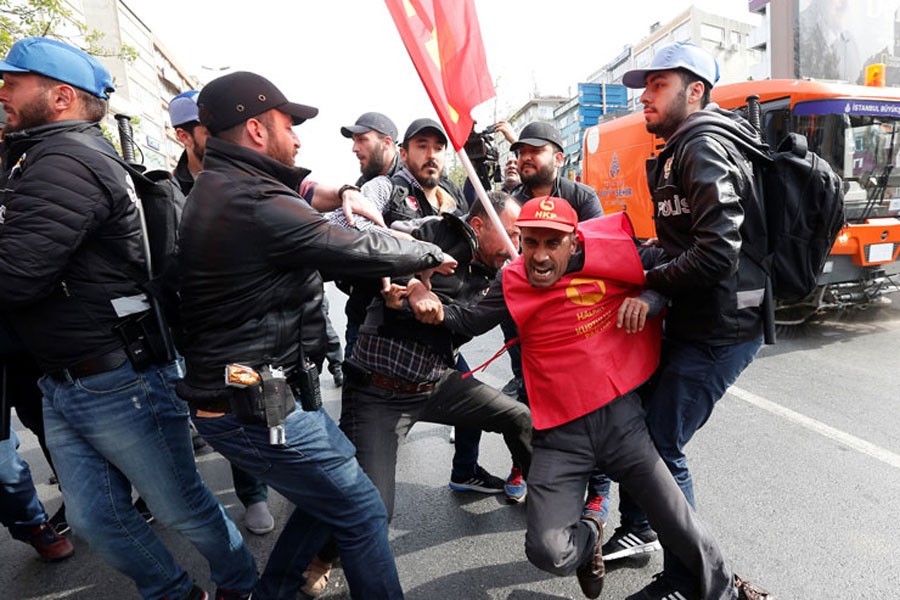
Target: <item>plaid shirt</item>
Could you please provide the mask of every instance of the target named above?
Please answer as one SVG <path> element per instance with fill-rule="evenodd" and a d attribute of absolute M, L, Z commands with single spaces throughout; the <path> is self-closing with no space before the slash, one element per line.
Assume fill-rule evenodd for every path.
<path fill-rule="evenodd" d="M 353 358 L 370 370 L 392 377 L 415 383 L 427 383 L 437 381 L 449 367 L 442 358 L 425 345 L 410 339 L 391 338 L 364 334 L 360 334 L 353 350 Z"/>

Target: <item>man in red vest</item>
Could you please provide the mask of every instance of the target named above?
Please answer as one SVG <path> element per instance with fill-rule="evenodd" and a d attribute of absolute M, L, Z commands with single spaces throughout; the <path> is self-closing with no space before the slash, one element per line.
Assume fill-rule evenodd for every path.
<path fill-rule="evenodd" d="M 526 202 L 519 217 L 523 253 L 504 270 L 481 302 L 467 307 L 442 306 L 420 286 L 408 287 L 408 304 L 422 321 L 442 324 L 456 332 L 471 336 L 487 332 L 509 314 L 516 321 L 523 350 L 523 369 L 534 423 L 533 458 L 528 480 L 529 489 L 526 550 L 529 561 L 543 570 L 563 576 L 575 572 L 584 594 L 597 599 L 603 587 L 602 520 L 582 512 L 585 486 L 591 473 L 598 468 L 608 473 L 642 505 L 661 541 L 695 578 L 694 597 L 703 599 L 766 598 L 765 594 L 737 579 L 727 565 L 712 534 L 692 510 L 656 450 L 646 428 L 640 399 L 634 392 L 655 370 L 660 355 L 661 319 L 646 319 L 660 310 L 666 300 L 654 292 L 643 291 L 644 271 L 658 259 L 658 249 L 637 249 L 628 217 L 620 213 L 579 223 L 574 209 L 563 199 L 542 196 Z"/>

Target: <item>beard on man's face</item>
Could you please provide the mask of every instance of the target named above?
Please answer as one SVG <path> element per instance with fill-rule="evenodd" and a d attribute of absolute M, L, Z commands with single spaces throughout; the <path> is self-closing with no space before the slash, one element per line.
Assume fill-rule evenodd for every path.
<path fill-rule="evenodd" d="M 12 115 L 7 111 L 7 116 L 6 123 L 3 128 L 4 134 L 16 131 L 20 131 L 44 125 L 51 122 L 53 117 L 53 113 L 52 108 L 48 99 L 44 97 L 39 97 L 38 99 L 12 111 Z"/>
<path fill-rule="evenodd" d="M 529 187 L 533 187 L 551 185 L 555 178 L 555 165 L 540 165 L 542 166 L 537 166 L 533 172 L 524 173 L 520 173 L 521 182 Z"/>
<path fill-rule="evenodd" d="M 440 165 L 433 161 L 428 161 L 417 169 L 414 175 L 416 179 L 423 188 L 430 189 L 435 187 L 439 184 L 441 171 Z M 435 169 L 434 174 L 426 172 L 427 167 Z"/>
<path fill-rule="evenodd" d="M 687 116 L 687 102 L 686 89 L 681 89 L 683 90 L 664 107 L 665 113 L 662 119 L 654 123 L 647 123 L 646 126 L 647 131 L 656 135 L 661 138 L 666 140 L 670 138 L 678 128 Z"/>
<path fill-rule="evenodd" d="M 192 133 L 193 142 L 194 142 L 191 146 L 190 151 L 198 162 L 202 164 L 203 159 L 205 154 L 205 150 L 198 141 L 196 137 L 195 138 Z"/>
<path fill-rule="evenodd" d="M 385 154 L 384 149 L 380 146 L 372 152 L 366 165 L 362 170 L 362 175 L 369 179 L 379 176 L 383 173 L 386 165 Z"/>

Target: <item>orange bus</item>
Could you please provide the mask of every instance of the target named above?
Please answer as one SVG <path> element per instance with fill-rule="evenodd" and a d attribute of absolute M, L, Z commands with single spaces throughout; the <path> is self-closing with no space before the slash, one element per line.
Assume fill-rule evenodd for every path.
<path fill-rule="evenodd" d="M 844 182 L 846 223 L 832 249 L 814 293 L 802 302 L 780 307 L 776 314 L 779 323 L 798 323 L 823 310 L 851 306 L 864 307 L 887 292 L 900 290 L 900 169 L 897 164 L 900 147 L 900 88 L 873 87 L 805 80 L 766 80 L 715 86 L 711 99 L 722 107 L 746 114 L 747 96 L 759 95 L 764 140 L 773 147 L 791 131 L 806 135 L 810 149 L 826 159 Z M 592 127 L 585 131 L 582 170 L 584 182 L 596 190 L 606 212 L 627 211 L 639 237 L 654 237 L 653 211 L 646 179 L 645 160 L 660 152 L 665 142 L 646 131 L 642 113 L 633 113 Z"/>

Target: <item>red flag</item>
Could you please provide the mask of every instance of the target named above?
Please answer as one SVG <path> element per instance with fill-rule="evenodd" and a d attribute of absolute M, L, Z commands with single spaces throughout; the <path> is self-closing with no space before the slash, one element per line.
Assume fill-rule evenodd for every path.
<path fill-rule="evenodd" d="M 473 0 L 385 0 L 409 54 L 455 150 L 463 147 L 474 124 L 470 113 L 474 107 L 495 96 L 495 92 L 487 66 L 484 48 Z"/>

